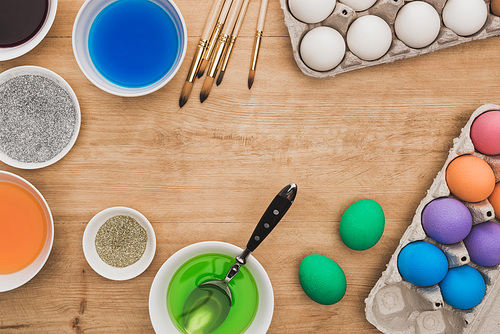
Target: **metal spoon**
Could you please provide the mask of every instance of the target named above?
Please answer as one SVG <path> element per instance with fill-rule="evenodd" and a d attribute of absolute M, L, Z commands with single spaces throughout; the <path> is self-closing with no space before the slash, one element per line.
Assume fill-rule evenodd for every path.
<path fill-rule="evenodd" d="M 290 207 L 296 197 L 297 189 L 296 184 L 292 183 L 281 190 L 271 203 L 261 218 L 245 248 L 242 253 L 235 258 L 236 262 L 229 270 L 226 276 L 223 280 L 213 280 L 201 284 L 192 291 L 186 300 L 183 307 L 183 326 L 187 333 L 192 334 L 208 334 L 212 332 L 216 329 L 224 322 L 228 315 L 232 304 L 232 294 L 228 284 L 235 276 L 239 271 L 241 266 L 245 265 L 247 257 L 253 252 L 275 227 Z"/>

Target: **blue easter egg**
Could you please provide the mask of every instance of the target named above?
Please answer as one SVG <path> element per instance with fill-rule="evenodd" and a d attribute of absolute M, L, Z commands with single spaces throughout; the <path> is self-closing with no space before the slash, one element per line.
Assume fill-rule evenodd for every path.
<path fill-rule="evenodd" d="M 449 269 L 448 273 L 444 279 L 440 284 L 441 291 L 444 301 L 454 308 L 461 309 L 469 309 L 474 307 L 480 303 L 485 295 L 485 282 L 483 277 L 479 271 L 474 268 L 467 265 L 462 266 Z"/>
<path fill-rule="evenodd" d="M 441 249 L 434 245 L 423 241 L 418 241 L 406 245 L 401 251 L 398 257 L 398 269 L 402 277 L 409 282 L 415 285 L 425 287 L 437 284 L 443 280 L 448 271 L 448 262 L 446 256 Z"/>

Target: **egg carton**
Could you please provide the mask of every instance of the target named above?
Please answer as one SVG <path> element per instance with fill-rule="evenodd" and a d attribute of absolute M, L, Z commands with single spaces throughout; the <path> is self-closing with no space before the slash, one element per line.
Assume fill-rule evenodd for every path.
<path fill-rule="evenodd" d="M 393 62 L 399 60 L 413 57 L 474 40 L 500 35 L 500 17 L 494 15 L 489 11 L 490 5 L 490 0 L 485 0 L 488 10 L 487 21 L 481 30 L 471 36 L 465 37 L 458 35 L 441 23 L 441 28 L 438 36 L 432 44 L 424 48 L 418 49 L 410 48 L 396 37 L 394 30 L 394 24 L 396 16 L 400 8 L 410 1 L 398 0 L 379 0 L 369 9 L 357 12 L 352 8 L 337 1 L 335 8 L 332 14 L 322 22 L 314 24 L 307 24 L 296 19 L 290 12 L 287 0 L 280 0 L 282 9 L 284 13 L 285 23 L 288 29 L 291 40 L 295 61 L 303 73 L 310 76 L 319 78 L 330 77 L 346 72 L 370 66 Z M 344 58 L 338 66 L 331 70 L 323 72 L 313 70 L 302 61 L 299 50 L 302 37 L 311 29 L 322 26 L 326 26 L 336 29 L 346 41 L 346 36 L 349 25 L 356 19 L 366 15 L 375 15 L 380 17 L 388 23 L 392 31 L 393 40 L 389 51 L 382 57 L 376 60 L 368 61 L 360 59 L 347 49 Z M 422 0 L 433 6 L 440 16 L 447 0 Z"/>
<path fill-rule="evenodd" d="M 365 301 L 366 305 L 365 311 L 367 320 L 384 333 L 412 334 L 477 333 L 500 333 L 500 267 L 481 267 L 472 262 L 463 242 L 450 245 L 440 244 L 427 236 L 421 224 L 422 211 L 429 202 L 439 197 L 453 197 L 447 185 L 445 178 L 446 169 L 449 163 L 458 156 L 468 154 L 480 157 L 488 163 L 494 171 L 496 182 L 500 181 L 500 156 L 487 156 L 475 151 L 470 135 L 470 129 L 473 122 L 479 115 L 490 110 L 500 110 L 500 106 L 489 104 L 482 106 L 475 111 L 463 129 L 460 136 L 453 140 L 453 146 L 443 167 L 438 173 L 426 195 L 419 205 L 412 222 L 401 239 L 385 270 Z M 430 287 L 417 287 L 404 280 L 398 271 L 397 260 L 401 249 L 412 242 L 421 240 L 429 242 L 437 246 L 444 251 L 448 259 L 449 267 L 455 267 L 467 264 L 477 269 L 484 277 L 486 284 L 486 293 L 482 302 L 472 309 L 466 310 L 455 309 L 444 302 L 438 285 Z M 474 224 L 496 220 L 494 210 L 488 200 L 476 203 L 464 203 L 471 212 Z"/>

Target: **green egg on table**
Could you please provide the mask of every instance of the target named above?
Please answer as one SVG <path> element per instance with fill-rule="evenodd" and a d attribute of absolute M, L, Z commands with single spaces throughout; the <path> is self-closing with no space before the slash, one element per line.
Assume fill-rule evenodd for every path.
<path fill-rule="evenodd" d="M 339 230 L 341 238 L 345 245 L 354 250 L 365 250 L 374 246 L 380 239 L 383 233 L 385 225 L 385 216 L 382 208 L 376 201 L 369 199 L 363 199 L 352 204 L 344 213 L 340 221 Z"/>
<path fill-rule="evenodd" d="M 317 254 L 313 254 L 304 258 L 301 263 L 299 269 L 299 281 L 305 293 L 313 300 L 318 303 L 326 305 L 334 304 L 341 300 L 345 294 L 347 284 L 344 272 L 340 266 L 333 260 L 325 256 Z"/>

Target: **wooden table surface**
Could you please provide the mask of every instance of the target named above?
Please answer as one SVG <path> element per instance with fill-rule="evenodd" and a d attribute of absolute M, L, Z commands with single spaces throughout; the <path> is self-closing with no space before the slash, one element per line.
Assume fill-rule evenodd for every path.
<path fill-rule="evenodd" d="M 33 183 L 45 197 L 53 213 L 55 224 L 55 242 L 47 263 L 38 275 L 22 287 L 0 294 L 0 333 L 153 333 L 148 311 L 149 290 L 157 270 L 173 253 L 188 245 L 205 240 L 218 240 L 244 246 L 265 208 L 280 189 L 290 182 L 297 182 L 299 190 L 295 203 L 277 228 L 254 254 L 267 271 L 275 291 L 275 311 L 268 333 L 378 333 L 364 318 L 364 300 L 380 276 L 437 172 L 441 169 L 454 138 L 476 108 L 485 103 L 500 103 L 500 38 L 493 38 L 464 44 L 419 57 L 355 71 L 327 79 L 311 79 L 300 72 L 293 59 L 291 46 L 279 1 L 270 1 L 264 38 L 254 86 L 248 91 L 247 78 L 254 33 L 260 1 L 252 0 L 243 27 L 222 85 L 214 88 L 207 102 L 200 104 L 198 97 L 202 82 L 196 82 L 190 100 L 181 110 L 178 106 L 179 95 L 206 17 L 212 1 L 176 0 L 187 24 L 189 39 L 186 59 L 176 77 L 162 89 L 145 97 L 123 98 L 108 94 L 95 87 L 78 68 L 71 47 L 72 24 L 84 0 L 60 0 L 56 20 L 48 35 L 34 50 L 17 59 L 0 63 L 0 71 L 23 65 L 38 65 L 53 70 L 67 80 L 79 98 L 82 112 L 82 127 L 76 144 L 66 157 L 54 165 L 38 170 L 21 170 L 0 163 L 0 169 L 16 173 Z M 152 222 L 157 238 L 157 252 L 151 265 L 140 277 L 124 282 L 110 281 L 96 274 L 87 263 L 82 252 L 82 236 L 87 223 L 99 210 L 118 205 L 131 207 L 141 212 Z M 298 278 L 300 260 L 312 253 L 324 254 L 339 263 L 345 272 L 348 284 L 346 296 L 336 305 L 324 306 L 311 301 L 301 289 Z M 386 216 L 386 227 L 381 242 L 367 251 L 352 251 L 342 243 L 338 233 L 338 225 L 343 212 L 352 202 L 364 198 L 376 199 L 382 206 Z"/>

